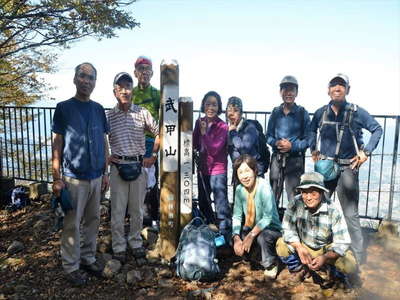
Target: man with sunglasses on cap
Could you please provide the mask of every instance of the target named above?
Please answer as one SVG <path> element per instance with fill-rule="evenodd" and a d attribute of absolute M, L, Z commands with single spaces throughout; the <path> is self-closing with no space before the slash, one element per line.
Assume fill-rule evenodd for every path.
<path fill-rule="evenodd" d="M 329 81 L 328 94 L 331 99 L 328 105 L 323 106 L 316 111 L 311 122 L 311 142 L 310 147 L 316 170 L 325 176 L 325 185 L 329 190 L 330 197 L 336 191 L 346 220 L 352 242 L 351 246 L 359 264 L 364 263 L 365 257 L 362 234 L 358 211 L 359 199 L 359 178 L 358 171 L 361 165 L 366 161 L 378 144 L 382 134 L 382 129 L 378 122 L 364 109 L 348 102 L 346 98 L 350 91 L 349 78 L 344 74 L 339 73 Z M 323 165 L 319 159 L 334 164 L 336 170 L 334 175 L 327 177 L 326 170 L 322 169 Z M 368 130 L 371 134 L 368 144 L 364 145 L 362 129 Z"/>
<path fill-rule="evenodd" d="M 308 112 L 301 106 L 296 104 L 295 100 L 298 94 L 298 84 L 297 80 L 294 76 L 288 75 L 283 78 L 280 84 L 280 92 L 283 102 L 280 106 L 274 108 L 269 119 L 267 129 L 267 143 L 272 147 L 273 151 L 270 169 L 270 181 L 278 207 L 284 184 L 287 192 L 288 202 L 292 201 L 295 194 L 295 189 L 299 182 L 299 177 L 304 173 L 305 151 L 309 147 L 310 129 L 310 118 Z"/>
<path fill-rule="evenodd" d="M 133 103 L 142 107 L 146 108 L 157 122 L 159 121 L 160 99 L 160 92 L 149 83 L 153 75 L 152 63 L 151 59 L 145 56 L 140 56 L 136 59 L 134 74 L 138 81 L 138 85 L 133 90 L 133 95 L 132 99 Z M 147 172 L 150 178 L 149 182 L 153 182 L 154 186 L 150 187 L 145 199 L 144 224 L 148 226 L 152 226 L 158 229 L 159 215 L 159 204 L 160 206 L 158 187 L 158 162 L 157 159 L 153 167 L 147 170 Z M 154 143 L 155 137 L 151 132 L 146 131 L 146 152 L 143 157 L 149 157 L 153 156 L 157 158 L 157 153 L 152 151 Z"/>
<path fill-rule="evenodd" d="M 112 244 L 114 258 L 124 263 L 126 259 L 127 243 L 135 258 L 143 258 L 145 253 L 142 243 L 141 232 L 143 221 L 143 204 L 146 192 L 147 174 L 141 167 L 149 168 L 154 164 L 157 158 L 156 156 L 144 157 L 146 151 L 145 144 L 145 131 L 151 132 L 155 138 L 152 153 L 157 153 L 159 146 L 158 134 L 159 130 L 158 124 L 147 109 L 132 103 L 133 78 L 127 73 L 121 72 L 115 76 L 113 84 L 113 92 L 118 102 L 116 106 L 107 112 L 107 120 L 110 128 L 109 139 L 111 154 L 110 158 L 111 166 L 110 170 L 111 208 L 111 222 Z M 130 229 L 126 240 L 125 236 L 125 218 L 127 208 L 130 218 Z"/>
<path fill-rule="evenodd" d="M 104 108 L 98 103 L 90 99 L 91 95 L 96 84 L 97 72 L 92 64 L 85 62 L 76 67 L 73 81 L 76 87 L 76 94 L 71 99 L 58 103 L 54 114 L 52 127 L 53 135 L 52 153 L 53 181 L 53 191 L 56 196 L 63 195 L 62 189 L 66 188 L 69 192 L 71 208 L 65 215 L 61 239 L 61 259 L 66 279 L 75 286 L 84 286 L 87 282 L 86 273 L 81 272 L 80 268 L 85 270 L 97 276 L 101 276 L 104 266 L 96 257 L 96 241 L 100 220 L 100 203 L 101 193 L 108 189 L 108 176 L 104 175 L 108 156 L 106 137 L 108 130 Z"/>
<path fill-rule="evenodd" d="M 357 279 L 357 264 L 352 252 L 348 250 L 351 242 L 347 227 L 340 204 L 326 197 L 324 193 L 329 191 L 324 185 L 322 174 L 315 172 L 309 172 L 302 175 L 300 181 L 300 185 L 296 187 L 302 194 L 295 196 L 295 201 L 289 202 L 282 224 L 283 232 L 283 237 L 278 239 L 276 247 L 277 253 L 283 262 L 287 265 L 289 270 L 293 275 L 292 279 L 302 280 L 315 271 L 322 271 L 329 274 L 334 279 L 345 279 L 345 274 L 350 275 L 349 281 Z"/>

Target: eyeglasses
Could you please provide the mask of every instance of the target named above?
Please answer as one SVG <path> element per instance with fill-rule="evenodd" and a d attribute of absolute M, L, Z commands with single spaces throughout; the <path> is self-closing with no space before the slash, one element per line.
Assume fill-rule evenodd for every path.
<path fill-rule="evenodd" d="M 130 91 L 132 90 L 132 86 L 131 85 L 127 86 L 123 86 L 115 85 L 115 89 L 117 92 Z"/>
<path fill-rule="evenodd" d="M 339 85 L 345 87 L 347 86 L 346 82 L 343 82 L 345 81 L 338 79 L 340 80 L 334 80 L 329 83 L 329 87 L 333 87 L 337 85 Z"/>
<path fill-rule="evenodd" d="M 146 72 L 151 73 L 152 71 L 152 67 L 150 66 L 143 66 L 139 65 L 136 69 L 138 72 L 142 73 Z"/>

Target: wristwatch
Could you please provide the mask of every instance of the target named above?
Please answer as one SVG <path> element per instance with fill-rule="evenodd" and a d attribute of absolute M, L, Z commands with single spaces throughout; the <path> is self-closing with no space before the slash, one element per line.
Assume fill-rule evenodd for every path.
<path fill-rule="evenodd" d="M 364 154 L 368 157 L 372 154 L 371 153 L 365 150 L 363 150 Z"/>
<path fill-rule="evenodd" d="M 153 151 L 152 156 L 156 158 L 158 157 L 158 154 L 155 152 L 154 153 Z"/>

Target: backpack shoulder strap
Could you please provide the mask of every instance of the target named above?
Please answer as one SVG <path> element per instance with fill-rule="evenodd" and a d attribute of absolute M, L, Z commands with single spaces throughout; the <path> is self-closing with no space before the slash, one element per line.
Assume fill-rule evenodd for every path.
<path fill-rule="evenodd" d="M 328 109 L 329 109 L 328 105 L 324 105 L 326 106 L 323 106 L 323 112 L 320 120 L 318 126 L 317 134 L 316 147 L 316 151 L 320 151 L 320 147 L 321 131 L 323 125 L 326 124 L 327 120 Z"/>
<path fill-rule="evenodd" d="M 354 112 L 356 112 L 358 107 L 357 106 L 357 105 L 350 103 L 349 102 L 346 106 L 347 117 L 345 121 L 347 123 L 343 124 L 346 126 L 347 125 L 352 136 L 353 142 L 357 155 L 359 155 L 359 149 L 354 132 L 351 126 L 352 121 Z"/>
<path fill-rule="evenodd" d="M 299 105 L 298 104 L 299 110 L 298 108 L 298 113 L 301 123 L 301 132 L 302 136 L 304 136 L 305 130 L 305 121 L 304 117 L 305 109 L 303 106 Z"/>
<path fill-rule="evenodd" d="M 327 106 L 326 104 L 323 108 L 323 113 L 320 120 L 318 128 L 320 130 L 323 125 L 327 122 L 327 116 L 329 108 L 328 104 Z"/>

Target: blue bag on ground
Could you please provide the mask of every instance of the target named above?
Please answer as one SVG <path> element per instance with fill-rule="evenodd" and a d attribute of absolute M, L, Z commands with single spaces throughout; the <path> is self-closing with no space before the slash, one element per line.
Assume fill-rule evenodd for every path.
<path fill-rule="evenodd" d="M 175 257 L 176 261 L 176 272 L 179 277 L 186 280 L 210 281 L 216 279 L 216 278 L 220 271 L 216 257 L 216 250 L 215 239 L 216 233 L 211 230 L 204 222 L 201 218 L 197 217 L 184 227 L 181 233 L 177 250 Z"/>
<path fill-rule="evenodd" d="M 29 193 L 29 188 L 24 186 L 16 186 L 12 191 L 10 197 L 10 204 L 6 206 L 6 210 L 10 211 L 11 212 L 18 210 L 30 204 Z"/>

